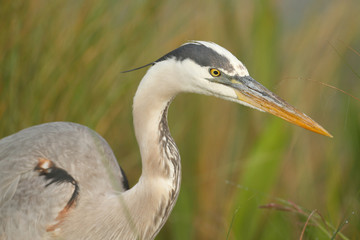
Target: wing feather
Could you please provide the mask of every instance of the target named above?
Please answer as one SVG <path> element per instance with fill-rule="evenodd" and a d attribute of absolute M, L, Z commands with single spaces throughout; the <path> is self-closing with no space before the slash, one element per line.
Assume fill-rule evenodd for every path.
<path fill-rule="evenodd" d="M 78 191 L 80 195 L 79 202 L 84 201 L 88 198 L 93 198 L 98 194 L 102 194 L 125 191 L 127 181 L 111 149 L 104 139 L 95 132 L 84 126 L 72 123 L 56 122 L 31 127 L 0 140 L 0 239 L 40 239 L 55 232 L 50 233 L 46 230 L 57 225 L 59 220 L 63 217 L 64 209 L 74 196 L 74 191 Z M 63 175 L 58 178 L 50 177 L 37 169 L 40 159 L 47 159 L 59 168 Z M 65 175 L 67 180 L 62 179 Z"/>

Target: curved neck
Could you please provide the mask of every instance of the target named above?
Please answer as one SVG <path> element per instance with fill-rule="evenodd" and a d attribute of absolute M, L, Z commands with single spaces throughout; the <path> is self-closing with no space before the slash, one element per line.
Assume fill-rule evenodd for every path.
<path fill-rule="evenodd" d="M 133 111 L 133 116 L 135 132 L 141 153 L 142 163 L 142 173 L 139 182 L 123 196 L 129 196 L 128 199 L 132 201 L 131 206 L 132 217 L 135 225 L 144 225 L 140 229 L 147 229 L 145 233 L 140 233 L 140 236 L 147 238 L 155 237 L 156 233 L 159 231 L 166 221 L 176 201 L 180 188 L 181 171 L 180 158 L 176 145 L 170 134 L 167 121 L 167 116 L 168 108 L 172 100 L 175 96 L 177 92 L 171 92 L 166 84 L 166 80 L 162 79 L 158 76 L 153 76 L 151 68 L 141 81 L 134 98 Z"/>

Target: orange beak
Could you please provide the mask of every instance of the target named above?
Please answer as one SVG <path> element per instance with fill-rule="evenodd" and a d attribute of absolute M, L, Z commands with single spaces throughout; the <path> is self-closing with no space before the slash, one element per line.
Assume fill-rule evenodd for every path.
<path fill-rule="evenodd" d="M 230 84 L 226 84 L 233 88 L 238 98 L 238 100 L 252 107 L 262 111 L 265 111 L 283 119 L 291 123 L 314 132 L 321 134 L 325 136 L 331 137 L 333 136 L 329 133 L 321 126 L 309 117 L 289 104 L 279 97 L 267 89 L 262 85 L 249 76 L 241 77 L 240 78 L 232 79 Z"/>

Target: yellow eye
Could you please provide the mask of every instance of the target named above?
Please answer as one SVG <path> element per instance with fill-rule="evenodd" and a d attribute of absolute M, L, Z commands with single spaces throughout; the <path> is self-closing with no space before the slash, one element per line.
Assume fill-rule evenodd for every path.
<path fill-rule="evenodd" d="M 213 68 L 210 69 L 210 74 L 214 77 L 219 77 L 221 74 L 220 70 Z"/>

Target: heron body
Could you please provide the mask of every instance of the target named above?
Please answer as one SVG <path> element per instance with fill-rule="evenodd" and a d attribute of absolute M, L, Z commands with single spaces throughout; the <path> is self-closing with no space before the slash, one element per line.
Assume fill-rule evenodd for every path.
<path fill-rule="evenodd" d="M 129 189 L 125 175 L 119 165 L 110 147 L 100 135 L 86 127 L 75 123 L 61 122 L 48 123 L 28 128 L 0 140 L 0 239 L 154 239 L 168 218 L 174 206 L 180 190 L 181 174 L 180 155 L 167 125 L 167 113 L 169 105 L 175 96 L 182 92 L 189 92 L 210 95 L 249 106 L 261 111 L 266 111 L 300 126 L 324 135 L 331 136 L 322 127 L 305 115 L 291 106 L 250 77 L 244 65 L 227 50 L 213 43 L 199 41 L 187 43 L 162 57 L 153 63 L 140 83 L 134 98 L 133 109 L 134 128 L 142 159 L 142 173 L 138 183 Z"/>

